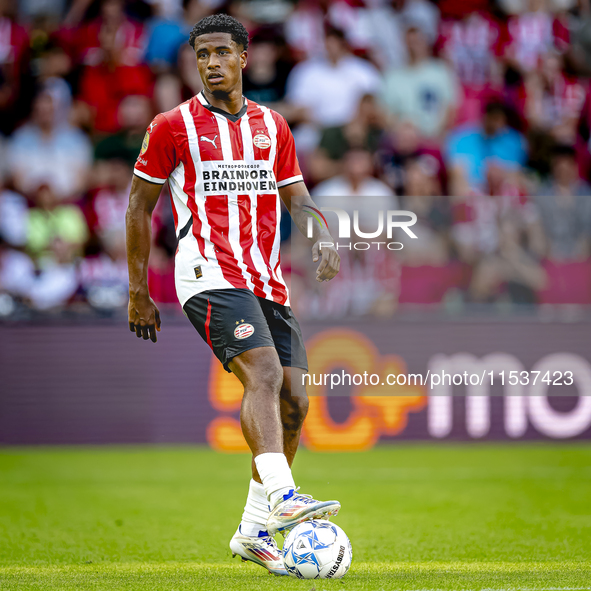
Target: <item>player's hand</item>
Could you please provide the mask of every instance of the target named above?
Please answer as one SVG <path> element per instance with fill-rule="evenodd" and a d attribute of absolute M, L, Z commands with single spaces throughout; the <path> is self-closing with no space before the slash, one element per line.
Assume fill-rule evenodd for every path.
<path fill-rule="evenodd" d="M 340 268 L 340 257 L 335 247 L 333 246 L 328 246 L 325 244 L 320 249 L 320 242 L 324 243 L 331 241 L 329 240 L 321 239 L 314 244 L 312 248 L 313 261 L 316 263 L 321 255 L 321 261 L 317 269 L 316 276 L 316 280 L 320 282 L 328 281 L 336 276 Z"/>
<path fill-rule="evenodd" d="M 135 332 L 138 338 L 143 337 L 144 341 L 150 339 L 153 343 L 157 342 L 157 333 L 161 328 L 161 323 L 159 311 L 156 305 L 149 295 L 145 294 L 130 297 L 128 312 L 129 327 L 131 332 Z"/>

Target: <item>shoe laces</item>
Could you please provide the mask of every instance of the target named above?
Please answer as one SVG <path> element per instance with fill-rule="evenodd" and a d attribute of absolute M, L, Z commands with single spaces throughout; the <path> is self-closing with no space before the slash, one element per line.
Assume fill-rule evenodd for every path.
<path fill-rule="evenodd" d="M 258 539 L 263 541 L 266 545 L 279 552 L 279 550 L 276 542 L 272 536 L 269 535 Z"/>
<path fill-rule="evenodd" d="M 294 493 L 292 498 L 289 500 L 292 500 L 296 498 L 294 497 L 299 497 L 304 499 L 308 499 L 312 501 L 316 500 L 311 496 L 313 495 L 307 495 L 303 493 L 299 493 L 296 491 L 300 490 L 300 489 L 299 485 L 298 487 L 294 489 Z"/>
<path fill-rule="evenodd" d="M 313 499 L 313 497 L 312 496 L 308 494 L 298 493 L 298 492 L 300 488 L 299 486 L 294 489 L 293 488 L 293 493 L 294 493 L 292 498 L 295 497 L 301 497 L 309 499 Z"/>

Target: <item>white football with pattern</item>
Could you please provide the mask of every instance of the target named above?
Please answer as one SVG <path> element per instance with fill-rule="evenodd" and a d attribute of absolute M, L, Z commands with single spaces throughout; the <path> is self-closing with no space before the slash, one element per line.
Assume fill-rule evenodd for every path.
<path fill-rule="evenodd" d="M 290 575 L 302 579 L 329 578 L 333 579 L 342 578 L 349 569 L 352 559 L 352 546 L 345 532 L 338 526 L 326 520 L 314 520 L 301 523 L 294 527 L 286 537 L 283 547 L 284 566 Z"/>

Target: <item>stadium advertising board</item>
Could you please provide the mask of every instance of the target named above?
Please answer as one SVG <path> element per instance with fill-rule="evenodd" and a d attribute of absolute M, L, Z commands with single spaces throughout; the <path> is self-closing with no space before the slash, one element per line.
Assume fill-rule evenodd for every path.
<path fill-rule="evenodd" d="M 310 408 L 303 435 L 304 446 L 314 450 L 343 451 L 368 449 L 379 443 L 407 440 L 498 440 L 591 438 L 591 362 L 588 324 L 516 322 L 363 322 L 359 320 L 348 323 L 302 323 L 310 361 L 309 386 Z M 201 442 L 226 452 L 247 452 L 238 421 L 242 390 L 234 375 L 226 373 L 207 348 L 187 326 L 169 326 L 161 335 L 158 348 L 142 347 L 140 341 L 129 342 L 117 326 L 58 326 L 50 332 L 38 327 L 2 328 L 1 350 L 6 376 L 1 394 L 0 441 L 6 444 L 50 443 Z M 35 359 L 35 371 L 24 375 L 20 369 Z M 95 334 L 92 341 L 85 340 L 89 329 Z"/>

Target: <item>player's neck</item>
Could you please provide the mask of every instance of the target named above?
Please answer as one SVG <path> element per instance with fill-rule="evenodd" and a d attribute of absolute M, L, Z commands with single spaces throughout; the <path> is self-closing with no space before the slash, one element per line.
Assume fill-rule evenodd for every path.
<path fill-rule="evenodd" d="M 207 100 L 212 106 L 225 111 L 235 116 L 242 108 L 244 104 L 244 101 L 242 93 L 242 86 L 233 90 L 228 93 L 217 92 L 213 93 L 206 89 L 203 90 L 203 94 Z"/>

